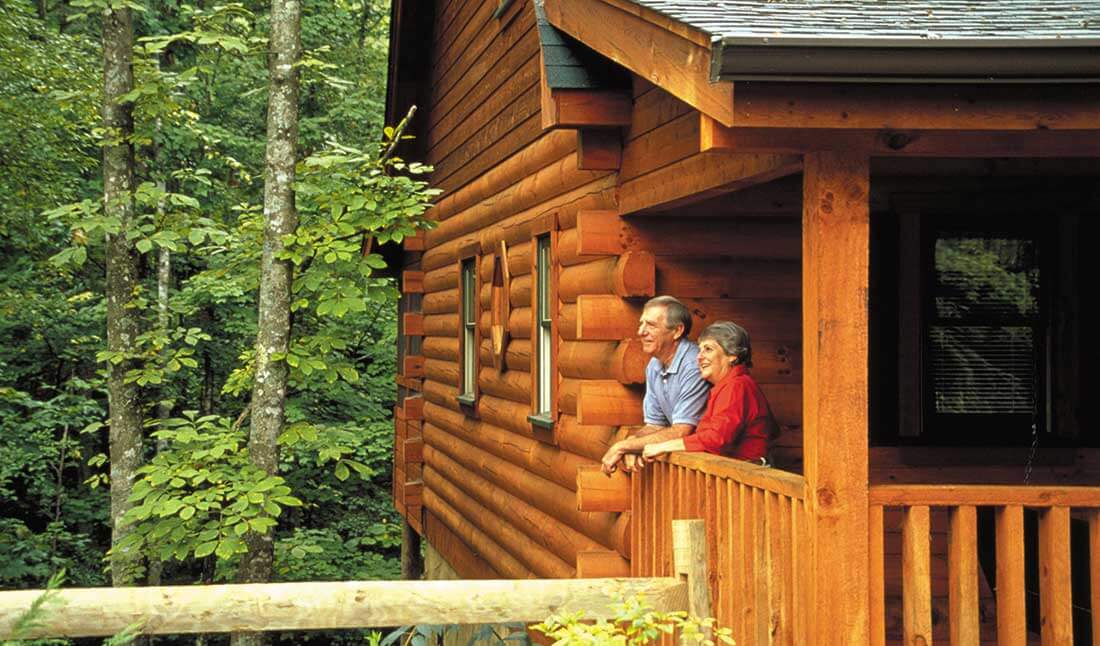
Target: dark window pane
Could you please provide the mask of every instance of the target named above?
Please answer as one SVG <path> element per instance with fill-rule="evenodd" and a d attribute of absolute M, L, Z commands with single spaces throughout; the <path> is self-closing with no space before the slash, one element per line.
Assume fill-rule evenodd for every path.
<path fill-rule="evenodd" d="M 1027 239 L 970 237 L 945 237 L 935 241 L 935 314 L 941 320 L 972 320 L 976 318 L 1013 321 L 1023 320 L 1038 316 L 1039 272 L 1035 241 Z"/>
<path fill-rule="evenodd" d="M 1034 411 L 1036 369 L 1033 330 L 1029 327 L 953 326 L 932 326 L 929 330 L 931 350 L 931 364 L 935 412 L 949 414 L 1029 414 Z"/>

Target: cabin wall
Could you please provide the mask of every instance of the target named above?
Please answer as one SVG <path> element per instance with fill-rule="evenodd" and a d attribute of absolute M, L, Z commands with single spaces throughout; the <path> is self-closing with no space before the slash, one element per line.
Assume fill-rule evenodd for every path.
<path fill-rule="evenodd" d="M 539 97 L 538 42 L 532 3 L 518 3 L 499 21 L 490 17 L 498 3 L 452 0 L 436 9 L 429 105 L 418 118 L 435 185 L 445 190 L 430 214 L 439 224 L 422 236 L 423 251 L 406 253 L 406 304 L 420 302 L 403 321 L 409 354 L 403 357 L 402 394 L 408 397 L 398 411 L 398 443 L 417 443 L 416 450 L 398 449 L 398 507 L 460 575 L 551 578 L 577 575 L 578 552 L 600 567 L 621 568 L 629 556 L 629 512 L 578 512 L 575 492 L 578 467 L 596 464 L 610 443 L 640 422 L 645 359 L 633 338 L 642 305 L 648 297 L 667 292 L 685 299 L 696 315 L 695 336 L 711 321 L 728 317 L 745 325 L 753 335 L 757 376 L 783 426 L 781 461 L 786 467 L 801 467 L 800 277 L 799 181 L 770 185 L 736 200 L 728 196 L 658 214 L 618 217 L 620 186 L 658 176 L 673 164 L 699 154 L 699 112 L 644 81 L 636 81 L 632 125 L 624 130 L 621 171 L 579 171 L 575 130 L 542 130 Z M 533 427 L 526 417 L 532 412 L 533 239 L 537 233 L 554 230 L 557 421 L 552 432 Z M 480 263 L 478 404 L 471 408 L 459 404 L 460 336 L 459 260 L 474 253 Z M 490 337 L 493 264 L 501 242 L 506 243 L 510 279 L 509 344 L 500 367 L 494 365 Z"/>
<path fill-rule="evenodd" d="M 461 577 L 550 578 L 574 576 L 577 551 L 623 549 L 625 532 L 617 513 L 578 513 L 574 493 L 577 466 L 595 463 L 614 428 L 590 428 L 581 442 L 557 444 L 531 427 L 526 418 L 531 411 L 531 247 L 535 229 L 559 227 L 562 235 L 574 227 L 578 211 L 614 208 L 613 175 L 576 169 L 576 134 L 570 131 L 542 132 L 539 116 L 538 44 L 532 2 L 515 3 L 500 21 L 491 17 L 498 3 L 455 0 L 438 3 L 432 40 L 431 102 L 418 118 L 418 136 L 426 139 L 427 161 L 436 167 L 431 182 L 445 192 L 429 214 L 440 223 L 423 237 L 423 253 L 407 253 L 406 270 L 416 276 L 422 294 L 419 322 L 422 337 L 420 378 L 408 395 L 422 403 L 422 511 L 408 506 L 404 511 L 422 521 L 422 533 Z M 484 296 L 480 301 L 482 354 L 476 408 L 458 405 L 460 307 L 458 283 L 458 258 L 473 254 L 479 259 Z M 489 289 L 494 254 L 502 240 L 508 245 L 507 259 L 512 276 L 510 342 L 502 371 L 493 367 L 489 341 Z"/>

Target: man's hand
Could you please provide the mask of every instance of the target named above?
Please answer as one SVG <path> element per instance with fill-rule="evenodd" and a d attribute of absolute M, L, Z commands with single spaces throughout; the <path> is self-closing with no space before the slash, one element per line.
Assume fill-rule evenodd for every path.
<path fill-rule="evenodd" d="M 605 474 L 609 476 L 618 468 L 618 463 L 623 459 L 625 452 L 621 442 L 615 442 L 608 450 L 601 459 L 601 471 Z"/>

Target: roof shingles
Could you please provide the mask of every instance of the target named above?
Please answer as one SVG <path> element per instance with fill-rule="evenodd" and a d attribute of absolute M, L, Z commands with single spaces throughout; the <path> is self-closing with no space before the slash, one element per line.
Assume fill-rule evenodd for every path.
<path fill-rule="evenodd" d="M 931 1 L 875 0 L 633 0 L 638 4 L 705 32 L 715 40 L 754 42 L 761 44 L 812 39 L 820 46 L 833 39 L 847 43 L 865 41 L 869 44 L 888 41 L 894 46 L 934 42 L 939 46 L 949 46 L 953 42 L 970 45 L 1008 41 L 1017 45 L 1032 41 L 1069 46 L 1100 40 L 1100 0 L 941 0 Z"/>

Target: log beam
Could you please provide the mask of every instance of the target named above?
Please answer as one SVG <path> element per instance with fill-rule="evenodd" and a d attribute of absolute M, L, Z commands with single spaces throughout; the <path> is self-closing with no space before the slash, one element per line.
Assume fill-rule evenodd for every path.
<path fill-rule="evenodd" d="M 616 381 L 608 380 L 581 380 L 578 385 L 576 411 L 578 422 L 583 425 L 639 425 L 643 423 L 642 399 L 644 394 L 641 389 L 629 387 Z"/>
<path fill-rule="evenodd" d="M 794 174 L 801 170 L 801 159 L 796 155 L 783 155 L 752 153 L 699 153 L 624 183 L 619 190 L 619 213 L 626 214 L 669 209 L 701 201 Z"/>
<path fill-rule="evenodd" d="M 622 297 L 646 297 L 655 295 L 656 267 L 654 255 L 646 251 L 625 252 L 619 257 L 605 258 L 564 268 L 560 273 L 558 290 L 559 298 L 565 303 L 574 303 L 580 294 L 612 294 Z"/>
<path fill-rule="evenodd" d="M 50 613 L 25 638 L 110 636 L 133 624 L 142 625 L 142 634 L 190 634 L 194 633 L 323 630 L 394 626 L 420 622 L 486 624 L 508 621 L 538 622 L 555 613 L 583 612 L 588 619 L 614 618 L 619 597 L 608 593 L 609 588 L 625 596 L 643 596 L 655 609 L 666 612 L 686 609 L 688 601 L 687 585 L 676 578 L 407 581 L 358 581 L 66 589 L 54 593 L 64 612 Z M 0 637 L 9 638 L 16 618 L 45 590 L 0 591 Z"/>
<path fill-rule="evenodd" d="M 603 473 L 599 464 L 578 469 L 577 476 L 577 509 L 583 512 L 622 512 L 631 510 L 631 483 L 630 476 L 621 471 L 617 471 L 609 476 Z"/>
<path fill-rule="evenodd" d="M 715 152 L 800 154 L 816 150 L 857 150 L 874 157 L 1029 158 L 1056 157 L 1094 157 L 1100 146 L 1100 131 L 1088 130 L 943 131 L 898 128 L 860 129 L 725 127 L 702 114 L 700 150 Z"/>
<path fill-rule="evenodd" d="M 595 128 L 583 128 L 578 131 L 578 154 L 577 161 L 579 170 L 603 170 L 618 171 L 622 165 L 623 155 L 622 135 L 619 129 Z"/>
<path fill-rule="evenodd" d="M 542 82 L 541 87 L 542 129 L 615 128 L 630 126 L 633 103 L 628 91 L 576 89 L 551 89 Z"/>

